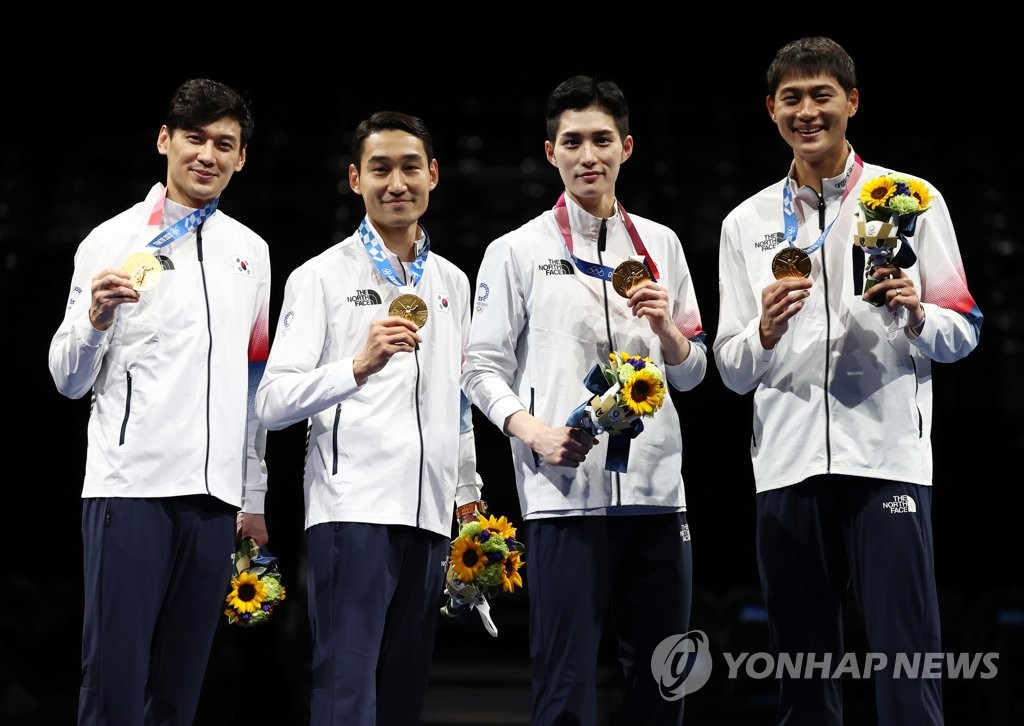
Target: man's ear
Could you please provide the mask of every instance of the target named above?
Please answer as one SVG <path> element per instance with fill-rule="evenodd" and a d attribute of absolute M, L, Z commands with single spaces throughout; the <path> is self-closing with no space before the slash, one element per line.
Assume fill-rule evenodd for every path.
<path fill-rule="evenodd" d="M 162 155 L 167 155 L 169 146 L 171 133 L 167 126 L 163 125 L 158 133 L 157 144 L 157 150 Z"/>
<path fill-rule="evenodd" d="M 551 142 L 546 140 L 545 143 L 545 155 L 547 159 L 551 165 L 557 167 L 557 163 L 554 158 L 554 147 Z"/>

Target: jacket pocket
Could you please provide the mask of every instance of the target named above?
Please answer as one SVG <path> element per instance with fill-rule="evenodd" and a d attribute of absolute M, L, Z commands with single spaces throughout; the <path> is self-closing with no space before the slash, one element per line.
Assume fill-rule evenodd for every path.
<path fill-rule="evenodd" d="M 338 474 L 338 458 L 339 454 L 338 449 L 338 432 L 340 420 L 341 404 L 339 403 L 336 408 L 332 430 L 332 476 Z"/>
<path fill-rule="evenodd" d="M 126 428 L 130 417 L 131 409 L 131 402 L 133 381 L 130 369 L 125 369 L 126 383 L 126 390 L 124 410 L 124 414 L 120 428 L 119 441 L 119 445 L 123 445 L 125 441 Z"/>

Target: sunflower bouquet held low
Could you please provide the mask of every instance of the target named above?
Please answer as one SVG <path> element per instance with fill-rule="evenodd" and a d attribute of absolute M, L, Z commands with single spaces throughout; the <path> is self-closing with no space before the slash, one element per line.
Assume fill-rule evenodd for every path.
<path fill-rule="evenodd" d="M 630 441 L 643 431 L 642 417 L 652 417 L 663 406 L 667 393 L 663 373 L 651 359 L 623 352 L 613 352 L 609 355 L 610 365 L 602 367 L 595 365 L 583 380 L 584 385 L 594 396 L 571 413 L 565 425 L 583 430 L 593 436 L 608 432 L 610 437 L 605 467 L 609 471 L 626 472 Z"/>
<path fill-rule="evenodd" d="M 922 181 L 902 174 L 890 173 L 870 180 L 862 186 L 858 209 L 855 214 L 854 244 L 862 248 L 869 259 L 865 268 L 864 289 L 869 289 L 875 284 L 874 273 L 877 267 L 893 265 L 902 268 L 911 267 L 917 260 L 908 239 L 914 235 L 918 216 L 930 208 L 932 197 L 929 188 Z M 876 306 L 883 303 L 875 301 Z"/>
<path fill-rule="evenodd" d="M 224 612 L 228 619 L 228 623 L 248 627 L 267 622 L 277 605 L 286 598 L 286 588 L 282 585 L 276 557 L 272 556 L 266 545 L 261 549 L 252 538 L 247 537 L 242 539 L 232 557 L 232 561 L 236 574 L 230 579 L 229 592 L 225 599 L 228 607 Z"/>
<path fill-rule="evenodd" d="M 446 562 L 445 590 L 449 601 L 440 612 L 448 617 L 459 617 L 475 609 L 480 616 L 490 636 L 497 637 L 498 631 L 490 616 L 489 600 L 501 593 L 512 593 L 517 587 L 523 588 L 523 581 L 519 571 L 524 565 L 525 545 L 516 539 L 516 529 L 504 516 L 497 518 L 480 514 L 477 518 L 462 525 L 458 536 L 452 541 L 449 555 Z"/>

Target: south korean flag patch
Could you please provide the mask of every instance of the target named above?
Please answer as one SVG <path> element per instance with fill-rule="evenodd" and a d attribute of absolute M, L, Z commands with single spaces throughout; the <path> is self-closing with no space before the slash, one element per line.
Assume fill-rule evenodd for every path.
<path fill-rule="evenodd" d="M 451 314 L 452 305 L 450 296 L 445 292 L 440 292 L 436 294 L 435 303 L 435 308 L 437 311 L 442 313 Z"/>
<path fill-rule="evenodd" d="M 234 256 L 232 264 L 234 271 L 238 274 L 244 275 L 250 278 L 254 276 L 253 265 L 246 257 Z"/>

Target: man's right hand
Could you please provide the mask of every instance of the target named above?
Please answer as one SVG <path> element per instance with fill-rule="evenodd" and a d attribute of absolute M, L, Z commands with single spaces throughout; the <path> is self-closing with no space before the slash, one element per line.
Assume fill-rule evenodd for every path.
<path fill-rule="evenodd" d="M 765 350 L 773 349 L 788 328 L 788 321 L 804 307 L 804 299 L 808 297 L 813 283 L 808 278 L 788 277 L 780 280 L 766 287 L 762 292 L 762 312 L 759 325 L 760 342 Z"/>
<path fill-rule="evenodd" d="M 92 280 L 91 287 L 91 301 L 89 313 L 90 322 L 96 330 L 105 331 L 110 328 L 115 319 L 118 306 L 125 303 L 138 303 L 140 293 L 133 288 L 131 278 L 120 269 L 106 268 L 95 275 Z"/>
<path fill-rule="evenodd" d="M 371 325 L 363 351 L 353 359 L 353 371 L 357 384 L 363 385 L 370 375 L 381 370 L 395 353 L 412 351 L 423 339 L 417 334 L 418 328 L 413 322 L 398 316 L 392 316 L 376 321 Z"/>
<path fill-rule="evenodd" d="M 548 464 L 577 468 L 585 459 L 596 442 L 596 438 L 582 430 L 566 426 L 550 427 L 523 409 L 510 416 L 506 421 L 505 429 L 509 434 L 521 439 Z"/>

